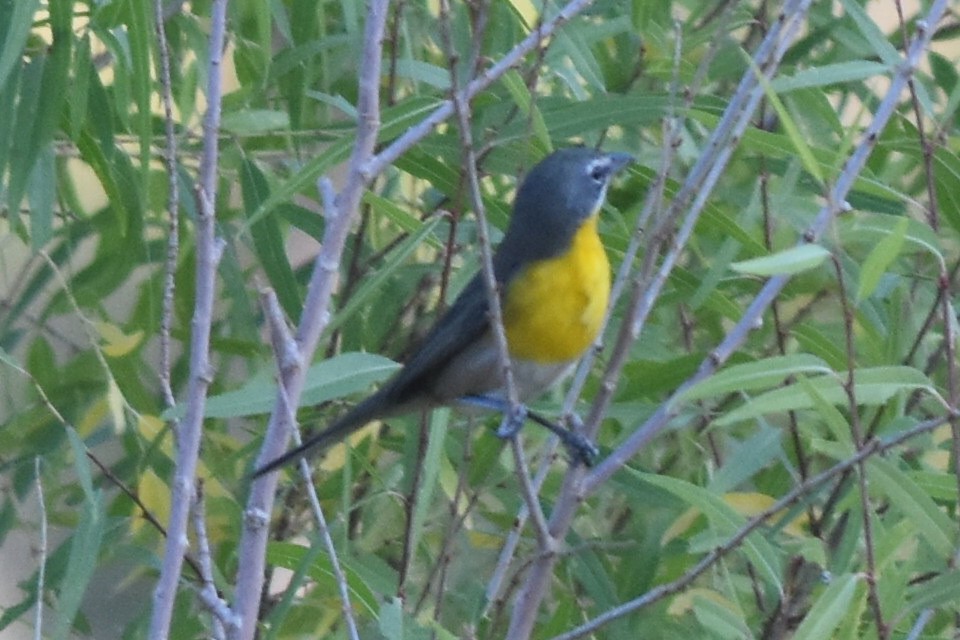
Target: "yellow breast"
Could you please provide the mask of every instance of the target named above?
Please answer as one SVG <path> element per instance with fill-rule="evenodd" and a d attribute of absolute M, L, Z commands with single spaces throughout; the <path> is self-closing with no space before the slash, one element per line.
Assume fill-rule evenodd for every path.
<path fill-rule="evenodd" d="M 575 235 L 570 250 L 564 255 L 526 267 L 510 282 L 504 302 L 504 326 L 510 353 L 513 358 L 543 363 L 558 363 L 578 359 L 597 337 L 609 297 L 610 287 L 610 266 L 597 232 L 597 216 L 594 215 L 585 222 Z"/>

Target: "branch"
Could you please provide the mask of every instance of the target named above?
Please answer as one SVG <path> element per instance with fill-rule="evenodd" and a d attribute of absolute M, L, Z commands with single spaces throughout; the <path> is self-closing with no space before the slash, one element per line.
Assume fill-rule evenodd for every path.
<path fill-rule="evenodd" d="M 169 227 L 166 258 L 164 268 L 164 276 L 160 333 L 160 376 L 161 389 L 168 408 L 174 408 L 176 403 L 171 385 L 170 344 L 170 337 L 174 308 L 175 275 L 179 252 L 179 184 L 177 172 L 177 144 L 175 134 L 171 87 L 170 58 L 164 23 L 162 0 L 154 0 L 154 12 L 159 50 L 159 81 L 164 112 L 164 127 L 165 143 L 163 159 L 167 171 L 168 191 L 167 211 L 169 218 Z M 180 429 L 175 418 L 175 432 Z"/>
<path fill-rule="evenodd" d="M 367 169 L 379 129 L 379 86 L 384 28 L 389 0 L 371 0 L 368 8 L 359 80 L 357 136 L 344 189 L 336 196 L 328 181 L 320 181 L 327 225 L 308 288 L 302 316 L 296 336 L 297 353 L 281 366 L 278 392 L 258 460 L 262 464 L 282 454 L 293 427 L 289 407 L 298 407 L 307 369 L 302 365 L 311 358 L 321 335 L 330 318 L 330 301 L 337 284 L 338 269 L 351 222 L 358 210 L 363 191 L 375 173 Z M 245 523 L 239 546 L 239 561 L 234 609 L 241 622 L 240 640 L 249 640 L 254 637 L 264 574 L 269 515 L 273 506 L 278 474 L 267 474 L 253 482 L 246 509 Z"/>
<path fill-rule="evenodd" d="M 520 62 L 526 54 L 536 49 L 564 24 L 591 5 L 594 0 L 573 0 L 566 5 L 552 18 L 540 24 L 524 39 L 494 65 L 466 85 L 459 93 L 458 98 L 465 103 L 487 88 Z M 437 126 L 455 114 L 455 104 L 453 99 L 448 99 L 417 125 L 411 128 L 372 158 L 366 168 L 370 176 L 379 175 L 383 170 L 432 131 Z"/>
<path fill-rule="evenodd" d="M 190 371 L 185 414 L 177 434 L 177 448 L 172 488 L 170 521 L 160 576 L 155 590 L 149 637 L 153 640 L 166 640 L 169 635 L 173 607 L 187 545 L 187 530 L 190 508 L 195 492 L 194 485 L 202 431 L 202 423 L 210 375 L 209 349 L 214 303 L 216 270 L 224 245 L 216 240 L 214 203 L 216 198 L 218 149 L 221 97 L 220 62 L 225 40 L 226 0 L 215 0 L 212 7 L 207 96 L 208 108 L 203 122 L 204 140 L 198 193 L 196 297 L 192 322 L 190 353 Z"/>
<path fill-rule="evenodd" d="M 41 456 L 35 456 L 34 463 L 35 484 L 38 504 L 38 514 L 40 522 L 39 535 L 39 547 L 36 551 L 39 556 L 39 567 L 37 572 L 36 599 L 36 609 L 34 617 L 34 640 L 42 640 L 44 594 L 48 547 L 48 522 L 41 471 Z"/>
<path fill-rule="evenodd" d="M 738 323 L 729 331 L 724 339 L 701 364 L 697 372 L 677 389 L 644 424 L 625 441 L 585 479 L 582 489 L 586 496 L 593 492 L 655 436 L 661 432 L 678 410 L 680 396 L 688 388 L 713 374 L 736 350 L 790 279 L 789 274 L 771 277 L 751 303 Z M 935 25 L 946 9 L 946 0 L 935 0 L 925 21 L 917 22 L 917 33 L 905 59 L 896 71 L 890 87 L 860 143 L 848 159 L 828 196 L 827 201 L 801 239 L 800 244 L 815 242 L 822 235 L 838 214 L 847 208 L 846 197 L 875 145 L 878 137 L 893 113 L 902 90 L 929 44 L 933 29 L 927 25 Z"/>
<path fill-rule="evenodd" d="M 611 400 L 615 384 L 626 361 L 629 345 L 635 340 L 661 289 L 687 241 L 706 201 L 763 94 L 763 89 L 751 66 L 745 73 L 722 118 L 672 204 L 671 211 L 687 210 L 685 220 L 673 240 L 672 247 L 652 282 L 642 291 L 636 290 L 629 314 L 625 320 L 599 394 L 595 400 L 586 424 L 586 434 L 594 431 Z M 578 506 L 590 488 L 597 486 L 596 478 L 606 479 L 640 448 L 627 448 L 636 437 L 635 433 L 587 476 L 579 466 L 567 474 L 550 521 L 550 534 L 558 539 L 563 539 L 569 529 Z M 529 637 L 535 623 L 540 604 L 545 596 L 556 558 L 552 553 L 536 558 L 516 598 L 507 639 L 523 640 Z M 760 44 L 753 58 L 757 67 L 768 77 L 774 73 L 811 0 L 793 0 L 785 6 L 778 21 Z"/>
<path fill-rule="evenodd" d="M 739 546 L 750 533 L 824 483 L 849 471 L 871 456 L 884 453 L 914 437 L 927 433 L 941 426 L 956 415 L 955 409 L 949 414 L 923 422 L 886 440 L 875 439 L 868 442 L 851 457 L 808 479 L 752 518 L 725 542 L 714 549 L 682 576 L 671 582 L 652 589 L 638 598 L 610 610 L 575 629 L 556 637 L 551 640 L 573 640 L 594 632 L 606 624 L 651 605 L 669 595 L 680 592 L 733 549 Z"/>

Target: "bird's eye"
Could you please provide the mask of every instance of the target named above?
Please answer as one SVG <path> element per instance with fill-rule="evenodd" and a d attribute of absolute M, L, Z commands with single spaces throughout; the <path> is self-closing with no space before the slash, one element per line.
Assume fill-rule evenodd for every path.
<path fill-rule="evenodd" d="M 606 176 L 606 172 L 604 167 L 599 165 L 594 165 L 590 170 L 590 176 L 592 180 L 599 184 L 603 183 Z"/>

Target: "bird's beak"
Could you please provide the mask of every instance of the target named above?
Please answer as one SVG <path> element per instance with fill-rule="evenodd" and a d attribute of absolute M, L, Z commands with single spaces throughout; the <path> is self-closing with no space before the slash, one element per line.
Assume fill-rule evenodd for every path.
<path fill-rule="evenodd" d="M 634 162 L 635 158 L 631 155 L 626 153 L 611 153 L 607 155 L 609 162 L 609 170 L 611 175 L 616 174 L 629 164 Z"/>

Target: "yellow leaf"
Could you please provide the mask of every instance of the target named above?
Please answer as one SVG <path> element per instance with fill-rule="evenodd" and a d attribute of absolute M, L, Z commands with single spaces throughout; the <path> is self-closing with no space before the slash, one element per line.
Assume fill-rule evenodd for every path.
<path fill-rule="evenodd" d="M 85 437 L 91 434 L 95 427 L 101 424 L 107 415 L 108 407 L 105 397 L 93 402 L 76 423 L 77 432 L 81 437 Z"/>
<path fill-rule="evenodd" d="M 344 443 L 341 443 L 332 447 L 324 453 L 323 458 L 318 467 L 327 472 L 339 470 L 343 467 L 346 461 L 347 449 Z M 348 436 L 347 440 L 353 448 L 366 437 L 376 433 L 380 426 L 380 422 L 374 422 Z"/>
<path fill-rule="evenodd" d="M 922 456 L 922 459 L 925 465 L 932 469 L 943 472 L 948 472 L 950 461 L 950 452 L 943 450 L 934 450 L 925 452 Z"/>
<path fill-rule="evenodd" d="M 493 535 L 479 531 L 473 530 L 468 532 L 468 538 L 472 546 L 478 549 L 499 550 L 503 548 L 504 540 L 503 536 Z"/>
<path fill-rule="evenodd" d="M 130 334 L 126 334 L 118 327 L 112 323 L 102 322 L 95 322 L 94 324 L 100 336 L 103 341 L 102 350 L 104 354 L 110 357 L 121 357 L 129 353 L 137 347 L 142 341 L 144 333 L 141 329 Z"/>
<path fill-rule="evenodd" d="M 141 474 L 138 482 L 137 493 L 142 503 L 160 523 L 166 526 L 169 519 L 170 509 L 170 488 L 149 467 Z M 135 517 L 132 522 L 131 529 L 135 534 L 147 523 L 143 517 Z"/>
<path fill-rule="evenodd" d="M 693 508 L 689 508 L 675 520 L 673 524 L 665 531 L 661 537 L 661 545 L 665 545 L 671 541 L 679 537 L 691 527 L 696 519 L 701 515 L 699 509 Z"/>
<path fill-rule="evenodd" d="M 539 13 L 533 3 L 529 0 L 511 0 L 511 3 L 516 11 L 521 17 L 528 28 L 535 24 L 538 19 Z"/>
<path fill-rule="evenodd" d="M 731 492 L 724 495 L 724 501 L 738 513 L 746 517 L 754 517 L 771 506 L 775 502 L 774 498 L 765 494 L 754 492 Z M 805 512 L 800 514 L 783 528 L 786 533 L 798 537 L 804 537 L 806 533 L 805 528 L 808 524 L 808 519 Z M 783 510 L 773 515 L 771 519 L 776 522 L 786 514 Z"/>
<path fill-rule="evenodd" d="M 160 435 L 166 426 L 164 422 L 156 416 L 150 415 L 138 414 L 137 428 L 141 436 L 147 441 L 152 442 Z M 173 455 L 173 447 L 172 432 L 168 431 L 164 436 L 160 444 L 160 450 L 172 459 Z"/>
<path fill-rule="evenodd" d="M 120 435 L 125 429 L 125 425 L 124 408 L 125 404 L 122 393 L 115 381 L 114 377 L 110 377 L 108 385 L 107 402 L 113 423 L 115 433 Z"/>

